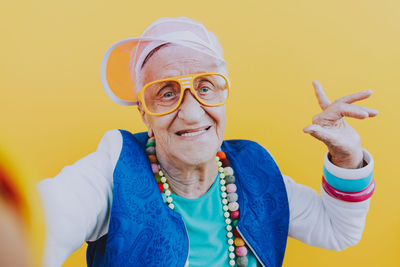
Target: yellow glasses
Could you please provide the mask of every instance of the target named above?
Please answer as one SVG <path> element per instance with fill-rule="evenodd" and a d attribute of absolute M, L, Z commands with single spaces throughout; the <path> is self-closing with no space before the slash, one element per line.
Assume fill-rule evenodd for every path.
<path fill-rule="evenodd" d="M 202 105 L 212 107 L 219 106 L 225 104 L 227 98 L 229 93 L 229 81 L 225 76 L 219 73 L 208 72 L 204 73 L 192 74 L 167 78 L 151 82 L 145 85 L 138 93 L 138 99 L 142 104 L 145 112 L 151 115 L 164 115 L 173 112 L 178 108 L 182 101 L 185 90 L 189 89 L 194 96 Z"/>

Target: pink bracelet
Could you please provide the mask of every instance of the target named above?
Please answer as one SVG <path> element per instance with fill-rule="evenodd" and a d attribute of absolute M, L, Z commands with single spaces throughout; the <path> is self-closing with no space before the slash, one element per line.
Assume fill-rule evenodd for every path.
<path fill-rule="evenodd" d="M 366 200 L 371 197 L 374 192 L 375 188 L 375 183 L 373 179 L 368 186 L 368 187 L 362 190 L 363 191 L 353 192 L 344 192 L 336 189 L 329 185 L 326 181 L 324 176 L 322 176 L 322 186 L 326 193 L 332 197 L 336 198 L 337 199 L 349 202 L 360 202 Z"/>

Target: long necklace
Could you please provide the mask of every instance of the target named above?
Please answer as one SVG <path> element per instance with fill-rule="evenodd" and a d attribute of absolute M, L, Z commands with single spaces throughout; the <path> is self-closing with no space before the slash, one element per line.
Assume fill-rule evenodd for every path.
<path fill-rule="evenodd" d="M 223 151 L 217 151 L 216 158 L 220 180 L 221 198 L 225 220 L 227 235 L 226 233 L 229 255 L 229 265 L 231 266 L 246 267 L 248 263 L 247 255 L 248 251 L 245 242 L 240 235 L 236 228 L 240 214 L 238 200 L 238 196 L 236 192 L 237 188 L 235 184 L 235 177 L 233 171 L 227 158 Z M 165 194 L 168 207 L 174 210 L 175 206 L 174 206 L 170 188 L 166 177 L 165 177 L 160 165 L 157 160 L 155 150 L 155 140 L 153 136 L 147 140 L 146 147 L 146 152 L 150 161 L 152 170 L 155 176 L 160 192 Z"/>

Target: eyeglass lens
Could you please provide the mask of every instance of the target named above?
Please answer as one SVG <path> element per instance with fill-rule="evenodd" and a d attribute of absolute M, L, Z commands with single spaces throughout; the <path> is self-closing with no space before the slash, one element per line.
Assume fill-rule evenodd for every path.
<path fill-rule="evenodd" d="M 167 112 L 175 108 L 178 104 L 182 92 L 181 87 L 179 82 L 172 80 L 167 80 L 160 82 L 154 83 L 148 86 L 144 90 L 144 103 L 150 112 L 157 113 L 162 113 Z M 228 86 L 226 81 L 221 75 L 209 74 L 196 77 L 193 81 L 193 88 L 197 98 L 207 105 L 217 105 L 222 103 L 226 100 L 228 93 Z M 185 89 L 190 86 L 190 79 L 181 81 Z"/>

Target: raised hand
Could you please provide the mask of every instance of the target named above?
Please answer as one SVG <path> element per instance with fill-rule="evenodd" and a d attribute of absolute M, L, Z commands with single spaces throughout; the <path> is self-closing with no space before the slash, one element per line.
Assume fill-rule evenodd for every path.
<path fill-rule="evenodd" d="M 340 167 L 353 169 L 362 167 L 363 159 L 360 136 L 345 120 L 344 117 L 351 117 L 359 119 L 363 119 L 376 116 L 379 111 L 351 103 L 368 98 L 372 95 L 372 90 L 367 90 L 351 94 L 338 99 L 331 103 L 318 81 L 313 81 L 314 90 L 320 106 L 322 108 L 322 112 L 314 116 L 312 124 L 303 129 L 304 133 L 308 133 L 326 144 L 329 150 L 332 163 Z"/>

